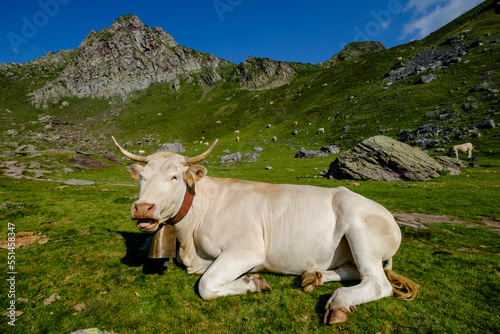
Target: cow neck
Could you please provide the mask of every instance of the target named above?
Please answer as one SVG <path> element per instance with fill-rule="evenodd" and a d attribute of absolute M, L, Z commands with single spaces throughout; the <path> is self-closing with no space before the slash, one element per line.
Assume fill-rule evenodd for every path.
<path fill-rule="evenodd" d="M 184 199 L 180 209 L 177 214 L 173 217 L 169 218 L 166 222 L 167 224 L 174 225 L 181 221 L 185 216 L 188 212 L 191 206 L 194 197 L 195 191 L 195 187 L 193 182 L 193 186 L 191 188 L 188 184 L 186 191 Z"/>

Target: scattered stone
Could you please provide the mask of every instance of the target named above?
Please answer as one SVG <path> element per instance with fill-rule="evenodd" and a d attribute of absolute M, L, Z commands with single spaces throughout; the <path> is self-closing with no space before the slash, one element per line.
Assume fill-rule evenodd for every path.
<path fill-rule="evenodd" d="M 18 135 L 18 131 L 15 129 L 10 129 L 6 131 L 6 135 L 9 136 L 14 136 Z"/>
<path fill-rule="evenodd" d="M 222 156 L 221 159 L 220 165 L 223 166 L 229 166 L 235 163 L 240 162 L 241 162 L 241 158 L 242 156 L 240 152 L 236 152 L 231 154 Z"/>
<path fill-rule="evenodd" d="M 485 118 L 479 122 L 472 125 L 471 124 L 471 128 L 478 128 L 489 129 L 493 129 L 496 127 L 495 122 L 491 119 Z"/>
<path fill-rule="evenodd" d="M 265 150 L 261 147 L 254 147 L 253 150 L 259 152 L 263 151 Z"/>
<path fill-rule="evenodd" d="M 311 158 L 319 156 L 322 154 L 324 154 L 323 152 L 319 153 L 316 151 L 308 150 L 304 148 L 301 148 L 300 151 L 297 152 L 295 156 L 295 158 Z"/>
<path fill-rule="evenodd" d="M 39 151 L 34 145 L 19 145 L 14 152 L 15 154 L 23 156 L 29 155 L 31 156 L 36 154 L 40 152 Z"/>
<path fill-rule="evenodd" d="M 246 159 L 245 162 L 258 162 L 258 157 L 259 159 L 260 155 L 259 153 L 247 153 L 243 155 Z"/>
<path fill-rule="evenodd" d="M 269 166 L 267 166 L 266 165 L 265 170 L 273 170 L 273 167 Z"/>
<path fill-rule="evenodd" d="M 163 144 L 157 152 L 164 151 L 168 151 L 178 153 L 183 153 L 185 152 L 185 148 L 184 147 L 181 143 L 177 142 L 173 143 L 167 143 Z"/>
<path fill-rule="evenodd" d="M 340 149 L 335 145 L 327 145 L 329 146 L 324 146 L 319 149 L 323 152 L 324 152 L 328 154 L 334 155 L 339 153 L 340 151 Z"/>
<path fill-rule="evenodd" d="M 70 179 L 66 181 L 65 184 L 72 185 L 91 185 L 95 183 L 95 182 L 87 180 L 80 180 L 74 179 Z"/>
<path fill-rule="evenodd" d="M 419 83 L 421 83 L 426 84 L 431 82 L 437 79 L 437 76 L 433 74 L 428 74 L 430 75 L 425 75 L 420 78 L 418 82 Z"/>

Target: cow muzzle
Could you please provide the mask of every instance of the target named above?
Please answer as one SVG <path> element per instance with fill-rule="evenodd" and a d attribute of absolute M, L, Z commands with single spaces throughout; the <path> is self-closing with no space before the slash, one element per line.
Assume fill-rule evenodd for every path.
<path fill-rule="evenodd" d="M 137 224 L 136 225 L 138 229 L 144 232 L 152 232 L 156 231 L 159 222 L 156 215 L 156 204 L 152 203 L 143 202 L 139 203 L 137 202 L 132 205 L 131 218 L 137 220 Z"/>

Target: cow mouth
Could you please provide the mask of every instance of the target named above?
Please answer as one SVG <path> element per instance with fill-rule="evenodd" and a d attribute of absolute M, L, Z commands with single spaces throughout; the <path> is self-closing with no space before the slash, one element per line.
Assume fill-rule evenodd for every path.
<path fill-rule="evenodd" d="M 157 220 L 149 219 L 138 219 L 136 226 L 141 230 L 151 230 L 157 227 L 158 223 L 158 221 Z"/>

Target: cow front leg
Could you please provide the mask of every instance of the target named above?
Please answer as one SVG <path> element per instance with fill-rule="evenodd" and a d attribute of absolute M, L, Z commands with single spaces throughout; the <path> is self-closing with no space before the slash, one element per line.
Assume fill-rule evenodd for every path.
<path fill-rule="evenodd" d="M 255 256 L 250 256 L 238 254 L 227 255 L 223 253 L 212 264 L 202 276 L 199 283 L 199 293 L 202 298 L 206 300 L 212 300 L 223 296 L 245 294 L 251 292 L 271 291 L 271 287 L 263 277 L 259 274 L 255 274 L 248 276 L 244 276 L 240 277 L 262 263 L 261 257 Z"/>

